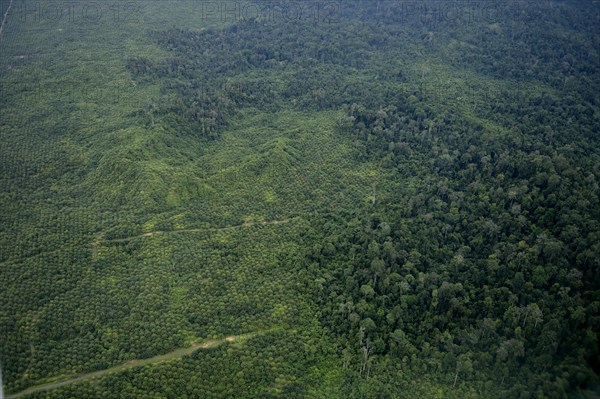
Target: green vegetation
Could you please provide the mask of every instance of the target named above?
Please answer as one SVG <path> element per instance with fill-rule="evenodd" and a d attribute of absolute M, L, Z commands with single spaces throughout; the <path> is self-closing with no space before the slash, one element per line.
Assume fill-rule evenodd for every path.
<path fill-rule="evenodd" d="M 12 9 L 0 40 L 0 106 L 2 189 L 0 193 L 0 352 L 5 389 L 10 394 L 83 376 L 72 383 L 22 396 L 34 398 L 589 398 L 599 396 L 600 266 L 600 156 L 598 142 L 600 107 L 598 4 L 584 2 L 490 3 L 494 14 L 440 14 L 441 2 L 423 2 L 411 11 L 403 1 L 360 1 L 328 5 L 316 15 L 311 7 L 297 21 L 276 13 L 270 18 L 222 18 L 204 2 L 156 2 L 142 4 L 93 2 L 105 16 L 94 23 L 79 19 L 19 18 L 19 8 Z M 191 342 L 214 342 L 198 349 Z"/>

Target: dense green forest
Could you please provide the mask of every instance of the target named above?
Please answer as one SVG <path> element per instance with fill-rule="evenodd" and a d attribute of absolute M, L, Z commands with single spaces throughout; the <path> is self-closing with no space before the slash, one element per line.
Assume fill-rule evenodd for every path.
<path fill-rule="evenodd" d="M 0 36 L 0 360 L 7 397 L 54 398 L 375 398 L 597 398 L 600 394 L 600 5 L 593 1 L 496 2 L 388 1 L 383 0 L 214 2 L 191 1 L 35 3 L 0 1 L 0 18 L 8 14 Z M 164 354 L 169 358 L 131 368 L 125 365 Z M 168 356 L 192 345 L 202 346 L 190 355 Z"/>

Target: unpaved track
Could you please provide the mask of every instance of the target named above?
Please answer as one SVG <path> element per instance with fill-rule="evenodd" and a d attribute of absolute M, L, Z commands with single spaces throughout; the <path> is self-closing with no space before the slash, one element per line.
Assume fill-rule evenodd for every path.
<path fill-rule="evenodd" d="M 127 242 L 136 239 L 147 237 L 151 237 L 158 234 L 188 233 L 195 232 L 213 232 L 224 231 L 241 228 L 255 226 L 286 224 L 293 220 L 297 219 L 297 217 L 281 220 L 265 221 L 249 222 L 245 222 L 242 224 L 217 228 L 199 228 L 185 229 L 163 230 L 158 230 L 137 235 L 128 237 L 112 239 L 99 239 L 92 243 L 95 252 L 97 250 L 97 246 L 103 243 L 110 243 Z"/>
<path fill-rule="evenodd" d="M 285 224 L 301 217 L 293 217 L 288 219 L 271 221 L 253 222 L 246 222 L 242 224 L 216 228 L 199 228 L 187 229 L 161 230 L 149 232 L 134 236 L 114 239 L 104 239 L 100 237 L 90 244 L 83 244 L 91 246 L 91 251 L 92 259 L 96 260 L 98 256 L 98 246 L 104 243 L 111 243 L 126 242 L 145 237 L 151 237 L 156 234 L 190 233 L 193 232 L 213 232 L 224 231 L 241 228 L 255 226 L 272 225 Z M 24 260 L 38 256 L 47 255 L 64 250 L 60 248 L 28 256 L 17 258 L 10 258 L 0 262 L 0 265 L 9 262 L 23 262 Z"/>
<path fill-rule="evenodd" d="M 91 249 L 92 259 L 95 260 L 98 258 L 98 247 L 103 243 L 111 243 L 128 242 L 137 239 L 147 237 L 152 237 L 153 235 L 164 234 L 182 233 L 205 232 L 214 232 L 223 231 L 259 225 L 272 225 L 285 224 L 293 220 L 298 219 L 298 217 L 294 217 L 286 219 L 270 221 L 250 222 L 245 222 L 242 224 L 217 228 L 200 228 L 186 229 L 164 230 L 160 230 L 144 233 L 139 235 L 122 238 L 112 239 L 103 239 L 99 237 L 97 240 L 91 243 Z"/>
<path fill-rule="evenodd" d="M 79 382 L 101 377 L 128 369 L 175 359 L 179 359 L 194 352 L 199 349 L 205 349 L 217 346 L 225 342 L 233 342 L 248 339 L 258 333 L 249 333 L 241 335 L 230 336 L 214 340 L 208 340 L 201 342 L 192 342 L 190 347 L 181 348 L 165 354 L 145 359 L 140 359 L 130 360 L 122 364 L 103 370 L 82 374 L 72 376 L 66 380 L 49 383 L 32 387 L 20 392 L 6 396 L 6 399 L 14 399 L 24 397 L 33 393 L 54 389 L 63 386 Z"/>
<path fill-rule="evenodd" d="M 14 0 L 11 0 L 5 13 L 2 21 L 0 25 L 0 39 L 2 34 L 8 15 L 8 14 L 11 8 L 13 1 Z"/>

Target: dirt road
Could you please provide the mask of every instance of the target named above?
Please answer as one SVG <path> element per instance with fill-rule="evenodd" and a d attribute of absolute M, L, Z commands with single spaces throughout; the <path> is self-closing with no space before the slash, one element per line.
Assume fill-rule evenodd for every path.
<path fill-rule="evenodd" d="M 101 377 L 135 367 L 158 363 L 169 360 L 178 359 L 191 354 L 197 350 L 210 348 L 226 342 L 233 342 L 248 339 L 258 333 L 249 333 L 241 335 L 230 336 L 214 340 L 208 340 L 201 342 L 191 342 L 190 346 L 185 348 L 181 348 L 165 354 L 145 359 L 140 359 L 130 360 L 122 364 L 103 370 L 82 374 L 70 376 L 63 380 L 35 386 L 14 394 L 6 395 L 6 399 L 14 399 L 21 398 L 36 392 L 44 391 L 79 382 Z"/>

